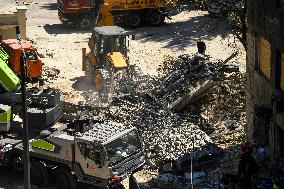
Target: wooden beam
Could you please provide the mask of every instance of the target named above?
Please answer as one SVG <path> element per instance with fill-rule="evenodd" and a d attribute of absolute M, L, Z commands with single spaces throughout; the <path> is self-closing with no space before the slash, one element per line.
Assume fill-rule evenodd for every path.
<path fill-rule="evenodd" d="M 188 94 L 186 94 L 181 97 L 180 97 L 174 102 L 170 105 L 169 109 L 175 112 L 179 112 L 185 108 L 186 107 L 192 104 L 201 98 L 206 94 L 207 94 L 210 89 L 216 85 L 217 85 L 217 82 L 215 82 L 212 80 L 206 80 L 204 83 L 196 88 Z"/>
<path fill-rule="evenodd" d="M 0 14 L 0 26 L 11 25 L 18 25 L 18 15 L 16 14 Z"/>

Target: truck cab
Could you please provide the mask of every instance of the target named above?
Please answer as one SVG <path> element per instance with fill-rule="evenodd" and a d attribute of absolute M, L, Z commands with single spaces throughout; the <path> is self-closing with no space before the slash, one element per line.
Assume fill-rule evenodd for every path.
<path fill-rule="evenodd" d="M 122 177 L 124 177 L 143 165 L 145 163 L 142 151 L 142 147 L 136 130 L 132 128 L 133 129 L 128 129 L 103 141 L 99 142 L 96 141 L 92 142 L 85 140 L 87 134 L 85 134 L 80 137 L 76 138 L 75 147 L 75 154 L 77 155 L 75 158 L 75 163 L 80 164 L 83 173 L 92 177 L 96 177 L 98 182 L 105 182 L 106 180 L 110 181 L 111 178 L 115 175 Z"/>

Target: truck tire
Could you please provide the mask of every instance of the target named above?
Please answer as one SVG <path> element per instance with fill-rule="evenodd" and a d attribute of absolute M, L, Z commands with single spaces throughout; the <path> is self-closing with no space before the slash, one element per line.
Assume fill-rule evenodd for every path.
<path fill-rule="evenodd" d="M 69 169 L 59 168 L 61 169 L 57 170 L 56 175 L 56 184 L 59 189 L 76 189 L 77 181 L 76 177 L 72 174 L 71 175 L 71 171 Z"/>
<path fill-rule="evenodd" d="M 165 21 L 165 17 L 162 13 L 161 11 L 157 10 L 150 10 L 146 12 L 146 21 L 148 25 L 153 26 L 159 26 Z"/>
<path fill-rule="evenodd" d="M 93 27 L 94 23 L 94 22 L 93 18 L 89 15 L 86 14 L 84 15 L 79 16 L 76 20 L 76 25 L 77 29 L 82 30 L 89 30 Z"/>
<path fill-rule="evenodd" d="M 47 169 L 43 162 L 34 162 L 32 163 L 31 164 L 31 180 L 34 185 L 40 187 L 46 187 L 48 184 L 49 177 Z"/>
<path fill-rule="evenodd" d="M 140 13 L 138 12 L 132 12 L 128 14 L 127 13 L 125 20 L 125 25 L 132 28 L 136 28 L 142 24 L 142 18 Z"/>

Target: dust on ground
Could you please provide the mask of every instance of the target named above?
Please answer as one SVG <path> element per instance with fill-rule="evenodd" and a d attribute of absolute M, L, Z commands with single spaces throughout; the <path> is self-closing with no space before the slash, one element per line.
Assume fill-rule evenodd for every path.
<path fill-rule="evenodd" d="M 129 39 L 129 53 L 130 63 L 138 65 L 145 74 L 155 75 L 158 67 L 167 56 L 177 57 L 182 54 L 196 52 L 196 41 L 198 37 L 202 36 L 207 45 L 207 53 L 215 59 L 225 59 L 238 49 L 240 53 L 236 59 L 244 69 L 245 59 L 244 49 L 241 44 L 236 40 L 230 32 L 228 25 L 222 20 L 209 17 L 207 11 L 201 11 L 197 10 L 189 11 L 185 10 L 174 16 L 161 27 L 142 27 L 129 31 L 135 34 L 135 40 Z M 74 28 L 68 28 L 62 25 L 57 16 L 57 5 L 56 0 L 50 0 L 44 1 L 38 0 L 37 4 L 29 2 L 27 14 L 27 36 L 36 43 L 40 54 L 44 55 L 43 61 L 47 67 L 51 67 L 61 70 L 57 79 L 53 79 L 46 83 L 47 86 L 58 88 L 62 90 L 62 96 L 63 100 L 76 103 L 85 100 L 82 94 L 82 88 L 84 76 L 82 69 L 82 48 L 88 48 L 88 40 L 90 36 L 90 32 L 83 32 L 79 31 Z"/>

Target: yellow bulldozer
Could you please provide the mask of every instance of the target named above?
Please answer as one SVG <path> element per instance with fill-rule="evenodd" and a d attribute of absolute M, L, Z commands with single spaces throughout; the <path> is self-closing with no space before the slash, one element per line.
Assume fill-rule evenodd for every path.
<path fill-rule="evenodd" d="M 100 27 L 95 27 L 93 31 L 90 39 L 88 44 L 91 51 L 83 55 L 83 69 L 85 72 L 85 76 L 87 80 L 94 88 L 101 96 L 103 94 L 107 96 L 113 93 L 116 85 L 115 82 L 120 79 L 124 77 L 128 77 L 131 73 L 129 64 L 129 60 L 127 54 L 127 32 L 123 29 L 117 26 L 104 26 Z"/>
<path fill-rule="evenodd" d="M 98 13 L 95 19 L 96 27 L 92 30 L 92 34 L 89 40 L 88 45 L 90 50 L 87 54 L 85 49 L 83 49 L 83 65 L 82 67 L 85 72 L 85 78 L 101 96 L 108 97 L 107 100 L 109 100 L 112 95 L 108 94 L 113 94 L 116 87 L 120 87 L 123 88 L 121 85 L 119 86 L 116 84 L 124 80 L 124 84 L 129 82 L 125 81 L 130 79 L 132 75 L 133 71 L 132 66 L 129 65 L 129 59 L 127 55 L 128 49 L 128 42 L 127 37 L 129 37 L 128 33 L 122 28 L 114 25 L 114 19 L 110 11 L 110 6 L 106 3 L 100 4 Z M 128 88 L 124 85 L 124 89 Z"/>

